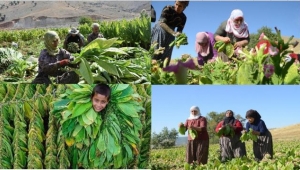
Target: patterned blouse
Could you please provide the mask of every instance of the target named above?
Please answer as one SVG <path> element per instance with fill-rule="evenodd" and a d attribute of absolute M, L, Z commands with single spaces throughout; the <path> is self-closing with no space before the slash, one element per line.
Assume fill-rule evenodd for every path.
<path fill-rule="evenodd" d="M 196 131 L 198 132 L 197 137 L 193 140 L 208 140 L 209 138 L 207 130 L 207 121 L 205 117 L 200 116 L 198 119 L 188 120 L 187 119 L 184 126 L 187 128 L 189 126 L 193 125 L 193 126 L 202 128 L 202 131 Z M 188 135 L 188 140 L 192 140 L 191 136 L 190 135 L 189 133 Z"/>
<path fill-rule="evenodd" d="M 160 17 L 160 22 L 166 23 L 167 25 L 173 29 L 175 29 L 176 26 L 177 28 L 177 32 L 182 32 L 184 28 L 187 18 L 185 14 L 183 13 L 179 14 L 175 11 L 175 7 L 173 6 L 165 6 L 162 11 L 162 13 Z"/>

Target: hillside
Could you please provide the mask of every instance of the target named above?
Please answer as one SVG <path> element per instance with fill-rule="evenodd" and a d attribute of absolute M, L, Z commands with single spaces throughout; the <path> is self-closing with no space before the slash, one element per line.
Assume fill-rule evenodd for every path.
<path fill-rule="evenodd" d="M 150 1 L 101 1 L 88 1 L 84 2 L 80 1 L 0 1 L 0 29 L 22 29 L 26 28 L 49 27 L 57 27 L 76 26 L 80 17 L 84 16 L 88 16 L 96 20 L 109 20 L 130 19 L 139 16 L 141 11 L 144 9 L 150 13 Z"/>
<path fill-rule="evenodd" d="M 273 137 L 273 140 L 296 140 L 296 139 L 300 140 L 300 124 L 294 124 L 296 125 L 292 125 L 281 128 L 274 129 L 270 130 Z"/>
<path fill-rule="evenodd" d="M 300 38 L 293 38 L 291 42 L 298 41 L 299 43 L 294 49 L 290 44 L 290 49 L 294 51 L 295 53 L 300 54 Z M 290 37 L 282 36 L 284 37 L 282 37 L 285 42 L 287 42 Z"/>

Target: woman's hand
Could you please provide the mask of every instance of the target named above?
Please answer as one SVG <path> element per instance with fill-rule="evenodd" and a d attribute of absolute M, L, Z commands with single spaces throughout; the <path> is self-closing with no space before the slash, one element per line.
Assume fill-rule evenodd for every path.
<path fill-rule="evenodd" d="M 226 43 L 230 43 L 230 38 L 228 37 L 224 37 L 223 36 L 222 41 Z"/>
<path fill-rule="evenodd" d="M 181 33 L 180 32 L 176 32 L 172 35 L 175 37 L 179 36 Z"/>
<path fill-rule="evenodd" d="M 180 122 L 179 127 L 184 126 L 184 125 L 185 124 L 181 123 Z"/>
<path fill-rule="evenodd" d="M 63 59 L 65 60 L 58 61 L 59 65 L 61 66 L 65 66 L 69 64 L 70 62 L 70 60 L 68 59 Z"/>
<path fill-rule="evenodd" d="M 255 135 L 260 135 L 260 132 L 258 131 L 254 131 L 253 129 L 252 134 Z"/>
<path fill-rule="evenodd" d="M 234 44 L 234 49 L 238 48 L 238 47 L 242 48 L 243 44 L 243 42 L 239 41 Z"/>

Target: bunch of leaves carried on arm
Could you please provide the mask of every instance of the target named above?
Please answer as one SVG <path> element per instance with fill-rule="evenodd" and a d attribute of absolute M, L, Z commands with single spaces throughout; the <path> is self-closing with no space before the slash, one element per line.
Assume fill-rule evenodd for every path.
<path fill-rule="evenodd" d="M 257 142 L 257 135 L 255 135 L 251 132 L 253 132 L 253 130 L 254 129 L 250 128 L 249 132 L 245 132 L 240 138 L 241 141 L 244 142 L 250 140 L 254 140 L 252 141 Z"/>
<path fill-rule="evenodd" d="M 232 127 L 227 124 L 221 128 L 216 134 L 219 138 L 220 137 L 223 135 L 228 136 L 229 134 L 232 138 L 233 137 L 235 133 L 233 127 Z"/>

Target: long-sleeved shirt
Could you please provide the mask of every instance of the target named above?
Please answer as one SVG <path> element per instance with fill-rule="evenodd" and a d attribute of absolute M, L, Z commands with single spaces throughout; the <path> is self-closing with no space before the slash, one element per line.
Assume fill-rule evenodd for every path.
<path fill-rule="evenodd" d="M 246 131 L 248 132 L 251 127 L 254 131 L 256 131 L 260 132 L 260 136 L 264 136 L 268 130 L 266 126 L 264 121 L 260 119 L 261 120 L 257 120 L 259 121 L 252 123 L 254 124 L 250 124 L 248 121 L 246 124 Z"/>
<path fill-rule="evenodd" d="M 55 56 L 53 56 L 49 55 L 46 49 L 45 49 L 41 51 L 38 62 L 38 71 L 40 75 L 48 76 L 57 76 L 62 74 L 64 72 L 59 69 L 63 66 L 60 66 L 58 62 L 64 59 L 68 59 L 73 58 L 69 52 L 63 49 L 60 49 L 59 53 Z"/>
<path fill-rule="evenodd" d="M 184 126 L 187 128 L 192 125 L 193 126 L 202 128 L 202 130 L 201 131 L 197 131 L 197 137 L 193 140 L 208 140 L 209 138 L 207 130 L 207 121 L 205 117 L 200 116 L 198 119 L 188 120 L 187 119 Z M 188 135 L 188 140 L 192 140 L 191 136 L 190 135 L 189 133 Z"/>

